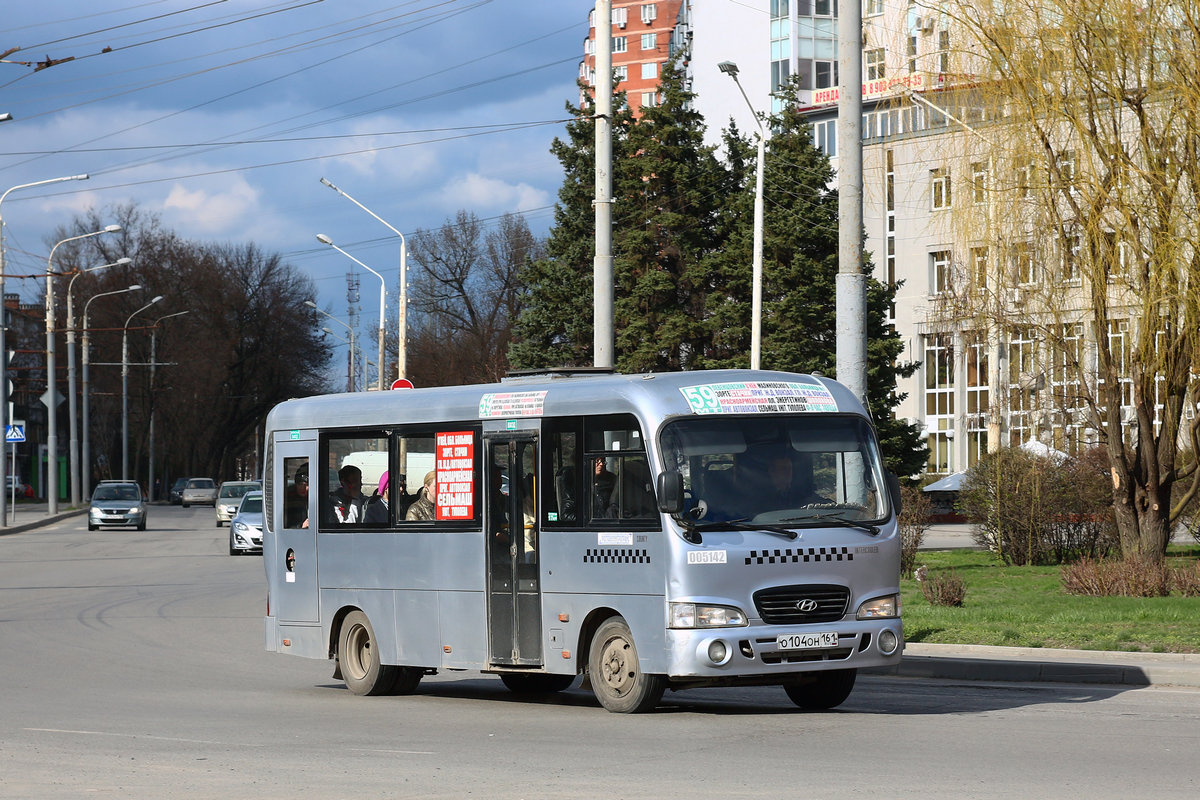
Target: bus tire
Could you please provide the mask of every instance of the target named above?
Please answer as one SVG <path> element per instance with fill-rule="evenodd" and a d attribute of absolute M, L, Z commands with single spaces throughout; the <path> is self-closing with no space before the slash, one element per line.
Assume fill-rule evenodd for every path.
<path fill-rule="evenodd" d="M 613 713 L 641 713 L 652 710 L 658 703 L 666 688 L 665 676 L 645 674 L 641 668 L 632 634 L 625 620 L 617 615 L 602 623 L 592 639 L 589 654 L 589 677 L 594 694 L 604 708 Z"/>
<path fill-rule="evenodd" d="M 826 710 L 834 708 L 846 700 L 854 687 L 856 676 L 856 669 L 842 669 L 813 673 L 811 679 L 801 683 L 785 685 L 785 690 L 789 698 L 800 708 L 810 710 Z"/>
<path fill-rule="evenodd" d="M 381 664 L 376 638 L 368 618 L 362 611 L 349 612 L 342 623 L 339 637 L 338 660 L 343 681 L 354 694 L 367 696 L 389 694 L 394 691 L 401 671 L 400 667 Z"/>
<path fill-rule="evenodd" d="M 503 673 L 499 676 L 506 687 L 515 694 L 549 694 L 566 690 L 574 683 L 576 675 L 538 674 Z"/>

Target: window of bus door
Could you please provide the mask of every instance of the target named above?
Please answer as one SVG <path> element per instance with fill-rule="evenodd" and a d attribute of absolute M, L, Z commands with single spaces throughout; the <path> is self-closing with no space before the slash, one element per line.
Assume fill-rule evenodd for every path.
<path fill-rule="evenodd" d="M 310 467 L 308 458 L 298 457 L 290 457 L 283 460 L 283 479 L 282 484 L 284 488 L 283 513 L 283 528 L 288 529 L 304 529 L 309 527 Z M 267 505 L 265 511 L 269 513 L 274 503 Z"/>
<path fill-rule="evenodd" d="M 858 416 L 813 415 L 777 417 L 765 416 L 694 417 L 677 420 L 664 426 L 661 438 L 665 468 L 681 472 L 690 516 L 697 521 L 719 522 L 737 519 L 764 523 L 818 521 L 821 515 L 834 514 L 848 520 L 878 522 L 889 514 L 885 477 L 877 443 L 869 423 Z"/>

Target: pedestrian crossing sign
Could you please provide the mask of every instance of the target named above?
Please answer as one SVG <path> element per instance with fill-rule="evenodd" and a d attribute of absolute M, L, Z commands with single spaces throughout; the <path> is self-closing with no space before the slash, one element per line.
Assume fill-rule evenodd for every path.
<path fill-rule="evenodd" d="M 23 425 L 17 424 L 10 424 L 6 426 L 6 442 L 14 443 L 27 441 Z"/>

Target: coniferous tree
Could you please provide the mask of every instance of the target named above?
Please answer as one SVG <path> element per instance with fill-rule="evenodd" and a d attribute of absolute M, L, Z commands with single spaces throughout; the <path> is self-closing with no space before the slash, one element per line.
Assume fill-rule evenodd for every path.
<path fill-rule="evenodd" d="M 615 168 L 616 192 L 614 243 L 616 363 L 623 372 L 693 369 L 709 345 L 705 308 L 709 285 L 705 256 L 714 248 L 713 227 L 721 205 L 724 173 L 711 147 L 703 144 L 704 125 L 702 116 L 692 107 L 693 94 L 685 88 L 682 74 L 673 60 L 662 66 L 658 104 L 642 108 L 642 116 L 630 127 L 624 156 Z"/>

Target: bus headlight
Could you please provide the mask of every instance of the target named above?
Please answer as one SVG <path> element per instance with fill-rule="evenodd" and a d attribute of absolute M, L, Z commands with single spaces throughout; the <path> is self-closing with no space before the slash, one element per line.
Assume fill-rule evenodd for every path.
<path fill-rule="evenodd" d="M 731 627 L 745 626 L 747 624 L 745 614 L 736 607 L 687 603 L 670 603 L 670 628 L 677 629 Z"/>
<path fill-rule="evenodd" d="M 880 619 L 887 618 L 896 618 L 900 616 L 900 598 L 898 594 L 880 596 L 864 602 L 859 607 L 856 615 L 858 620 Z"/>

